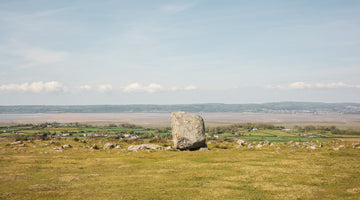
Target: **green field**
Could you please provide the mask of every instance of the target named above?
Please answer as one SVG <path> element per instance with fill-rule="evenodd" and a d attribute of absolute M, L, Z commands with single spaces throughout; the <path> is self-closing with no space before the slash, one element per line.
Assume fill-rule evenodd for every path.
<path fill-rule="evenodd" d="M 59 124 L 54 122 L 53 123 L 18 125 L 4 125 L 0 126 L 0 138 L 15 138 L 30 139 L 35 138 L 40 135 L 48 138 L 52 138 L 56 137 L 61 138 L 75 138 L 84 139 L 88 137 L 108 138 L 113 137 L 121 138 L 126 134 L 130 134 L 137 135 L 141 139 L 150 139 L 158 135 L 163 137 L 171 135 L 170 127 L 152 128 L 148 127 L 146 128 L 138 125 L 130 124 L 121 125 L 111 124 L 104 124 L 100 126 L 96 125 L 76 123 L 64 124 Z M 254 141 L 263 141 L 267 140 L 271 142 L 305 141 L 320 140 L 318 141 L 331 140 L 338 138 L 360 138 L 360 131 L 351 132 L 348 134 L 345 130 L 336 134 L 328 128 L 324 130 L 324 127 L 314 127 L 310 130 L 306 130 L 305 126 L 298 129 L 291 129 L 291 131 L 284 131 L 280 128 L 272 125 L 261 124 L 243 123 L 245 124 L 224 125 L 216 127 L 211 127 L 205 131 L 207 136 L 213 136 L 208 140 L 231 140 L 244 139 L 251 142 Z M 236 135 L 237 130 L 244 129 L 245 126 L 245 131 L 241 131 L 240 135 Z M 253 127 L 258 127 L 259 127 L 257 131 L 252 131 Z M 219 138 L 213 138 L 214 134 L 218 134 Z M 62 136 L 63 133 L 67 134 L 66 136 Z M 305 134 L 310 136 L 304 136 Z"/>

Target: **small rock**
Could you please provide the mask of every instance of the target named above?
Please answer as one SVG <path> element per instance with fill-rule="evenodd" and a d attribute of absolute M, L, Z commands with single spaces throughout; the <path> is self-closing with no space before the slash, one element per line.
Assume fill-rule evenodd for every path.
<path fill-rule="evenodd" d="M 360 143 L 353 143 L 352 146 L 353 148 L 360 147 Z"/>
<path fill-rule="evenodd" d="M 129 151 L 136 151 L 140 149 L 143 150 L 162 150 L 163 148 L 162 146 L 153 144 L 142 144 L 140 145 L 131 145 L 126 149 Z"/>
<path fill-rule="evenodd" d="M 210 151 L 210 149 L 206 147 L 203 147 L 199 149 L 199 151 L 208 152 Z"/>
<path fill-rule="evenodd" d="M 103 149 L 111 149 L 115 147 L 115 145 L 110 143 L 106 143 L 103 147 Z"/>
<path fill-rule="evenodd" d="M 82 143 L 88 143 L 84 140 L 81 140 Z"/>
<path fill-rule="evenodd" d="M 301 145 L 301 143 L 300 142 L 296 142 L 289 147 L 300 147 Z"/>
<path fill-rule="evenodd" d="M 337 148 L 345 148 L 345 145 L 341 145 Z"/>
<path fill-rule="evenodd" d="M 91 146 L 90 149 L 99 149 L 97 145 L 95 144 Z"/>
<path fill-rule="evenodd" d="M 340 149 L 338 148 L 333 148 L 333 150 L 338 151 Z"/>
<path fill-rule="evenodd" d="M 121 149 L 121 146 L 117 144 L 115 146 L 116 149 Z"/>
<path fill-rule="evenodd" d="M 258 149 L 260 149 L 264 146 L 260 144 L 258 144 L 258 146 L 257 144 L 255 148 Z"/>
<path fill-rule="evenodd" d="M 23 144 L 22 143 L 22 141 L 18 141 L 11 143 L 11 145 Z"/>
<path fill-rule="evenodd" d="M 247 141 L 241 140 L 237 140 L 237 143 L 242 146 L 245 146 L 246 142 Z"/>
<path fill-rule="evenodd" d="M 270 142 L 266 140 L 267 141 L 264 141 L 263 145 L 266 146 L 270 145 Z"/>
<path fill-rule="evenodd" d="M 165 146 L 164 150 L 171 150 L 173 148 L 170 146 L 166 147 Z"/>
<path fill-rule="evenodd" d="M 314 150 L 318 148 L 317 145 L 313 145 L 309 147 L 311 148 L 309 149 L 313 149 Z"/>
<path fill-rule="evenodd" d="M 253 149 L 254 147 L 255 146 L 251 143 L 247 145 L 249 146 L 246 148 L 250 149 Z"/>
<path fill-rule="evenodd" d="M 66 144 L 62 146 L 62 149 L 72 148 L 72 146 L 70 144 Z"/>

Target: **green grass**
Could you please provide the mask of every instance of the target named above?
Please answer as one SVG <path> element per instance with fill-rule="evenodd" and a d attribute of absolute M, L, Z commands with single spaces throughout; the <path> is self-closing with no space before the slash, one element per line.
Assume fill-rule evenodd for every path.
<path fill-rule="evenodd" d="M 287 142 L 292 141 L 301 142 L 305 142 L 314 140 L 325 141 L 329 139 L 320 138 L 310 139 L 312 138 L 296 137 L 286 137 L 268 136 L 264 137 L 254 136 L 244 136 L 238 139 L 240 139 L 245 140 L 251 142 L 258 142 L 267 140 L 268 141 L 273 143 L 276 142 Z"/>
<path fill-rule="evenodd" d="M 71 143 L 74 148 L 57 152 L 53 150 L 54 145 L 47 145 L 49 141 L 39 141 L 32 143 L 26 143 L 25 147 L 8 145 L 8 141 L 0 141 L 0 199 L 357 199 L 360 194 L 360 163 L 358 159 L 360 155 L 360 149 L 351 149 L 351 143 L 332 141 L 324 143 L 325 147 L 317 150 L 311 150 L 303 148 L 293 148 L 281 146 L 280 150 L 275 147 L 267 147 L 260 150 L 251 150 L 231 148 L 236 143 L 216 142 L 209 144 L 211 152 L 187 151 L 129 152 L 117 149 L 97 151 L 86 148 L 88 145 L 96 143 L 100 146 L 109 141 L 93 139 L 86 144 L 70 141 L 58 141 L 62 144 Z M 330 148 L 344 143 L 348 147 L 335 152 Z M 215 148 L 216 144 L 228 145 L 230 149 L 223 149 Z M 119 143 L 125 148 L 131 144 Z"/>

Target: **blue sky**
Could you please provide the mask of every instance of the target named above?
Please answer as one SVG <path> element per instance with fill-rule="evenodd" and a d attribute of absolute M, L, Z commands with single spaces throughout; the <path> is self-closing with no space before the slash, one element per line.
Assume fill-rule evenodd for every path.
<path fill-rule="evenodd" d="M 107 1 L 74 0 L 64 1 L 31 0 L 25 1 L 5 0 L 0 2 L 0 105 L 33 104 L 127 104 L 224 103 L 254 103 L 287 101 L 360 102 L 360 1 L 342 0 L 310 1 L 303 0 L 299 1 L 239 1 L 202 0 L 192 1 L 121 1 L 117 0 Z"/>

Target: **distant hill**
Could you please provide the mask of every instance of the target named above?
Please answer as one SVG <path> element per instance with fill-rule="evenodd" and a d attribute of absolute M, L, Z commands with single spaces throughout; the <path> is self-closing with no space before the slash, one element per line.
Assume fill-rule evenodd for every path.
<path fill-rule="evenodd" d="M 277 103 L 249 104 L 188 104 L 162 105 L 153 105 L 149 104 L 135 105 L 71 105 L 67 106 L 49 105 L 31 105 L 9 106 L 0 106 L 0 113 L 74 113 L 112 113 L 135 112 L 144 112 L 151 113 L 184 111 L 187 112 L 240 112 L 263 113 L 337 113 L 356 114 L 360 114 L 360 103 L 323 103 L 301 102 L 279 102 Z"/>

